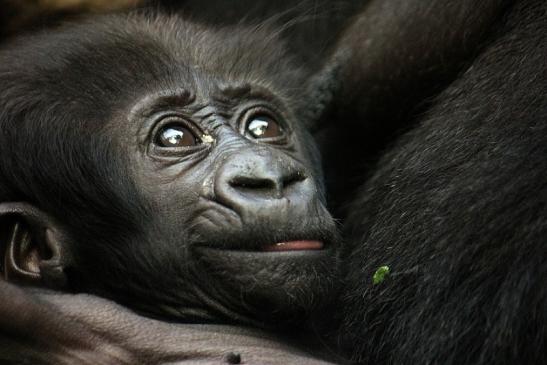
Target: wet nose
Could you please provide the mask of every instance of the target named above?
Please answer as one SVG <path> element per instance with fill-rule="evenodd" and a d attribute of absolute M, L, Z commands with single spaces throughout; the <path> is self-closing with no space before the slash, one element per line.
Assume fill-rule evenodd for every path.
<path fill-rule="evenodd" d="M 254 199 L 279 199 L 284 197 L 287 189 L 292 187 L 302 181 L 305 177 L 303 173 L 297 170 L 287 169 L 273 165 L 268 165 L 264 163 L 253 163 L 253 167 L 234 172 L 227 182 L 234 191 L 237 194 Z"/>
<path fill-rule="evenodd" d="M 271 201 L 298 195 L 299 191 L 305 188 L 304 183 L 307 179 L 306 171 L 297 161 L 280 153 L 265 151 L 257 152 L 249 151 L 244 153 L 240 153 L 225 161 L 218 174 L 215 183 L 215 190 L 219 198 L 229 205 L 235 205 L 243 207 L 255 204 L 261 204 Z"/>

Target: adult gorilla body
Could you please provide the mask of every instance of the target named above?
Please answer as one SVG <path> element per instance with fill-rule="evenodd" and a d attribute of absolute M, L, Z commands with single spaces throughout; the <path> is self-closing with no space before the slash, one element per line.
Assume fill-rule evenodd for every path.
<path fill-rule="evenodd" d="M 336 92 L 324 120 L 332 125 L 325 150 L 328 175 L 345 182 L 349 177 L 361 185 L 358 200 L 352 191 L 345 228 L 349 245 L 344 255 L 347 265 L 346 287 L 336 314 L 340 324 L 334 334 L 348 356 L 359 362 L 426 363 L 541 363 L 545 361 L 546 300 L 544 287 L 546 271 L 544 244 L 546 192 L 541 175 L 545 168 L 546 120 L 545 89 L 545 4 L 539 1 L 523 1 L 513 4 L 503 1 L 420 2 L 422 1 L 372 1 L 341 41 L 334 62 L 343 64 L 341 70 L 334 68 L 343 86 Z M 133 355 L 152 347 L 153 358 L 181 359 L 195 348 L 176 353 L 155 341 L 170 332 L 141 321 L 154 334 L 151 339 L 137 338 L 134 343 L 126 333 L 139 326 L 119 318 L 112 326 L 98 325 L 90 336 L 82 332 L 83 344 L 38 336 L 50 347 L 89 349 L 90 353 L 120 354 L 97 340 L 113 334 L 120 348 Z M 393 274 L 381 284 L 373 286 L 371 277 L 379 265 L 389 265 Z M 71 300 L 68 305 L 53 301 L 60 311 L 85 322 L 97 322 L 69 305 Z M 366 181 L 354 178 L 359 155 L 367 160 L 360 162 L 369 169 Z M 4 314 L 26 296 L 16 293 L 0 307 Z M 14 333 L 25 333 L 24 318 L 16 321 Z M 44 333 L 48 333 L 47 323 L 37 321 Z M 330 148 L 336 152 L 336 165 L 332 161 Z M 333 185 L 336 199 L 342 190 Z M 329 99 L 314 100 L 312 107 Z M 103 362 L 115 363 L 121 356 Z M 23 349 L 30 344 L 22 341 Z"/>
<path fill-rule="evenodd" d="M 481 2 L 479 10 L 474 2 L 424 2 L 413 7 L 396 1 L 391 4 L 375 4 L 390 14 L 372 20 L 362 17 L 347 35 L 365 46 L 358 50 L 360 63 L 350 64 L 343 79 L 349 81 L 338 95 L 342 98 L 337 116 L 350 133 L 337 126 L 351 158 L 340 155 L 342 149 L 335 147 L 337 158 L 355 164 L 354 156 L 367 149 L 368 135 L 373 149 L 381 149 L 377 161 L 367 154 L 368 179 L 350 198 L 344 236 L 350 244 L 345 253 L 346 287 L 342 297 L 343 309 L 338 312 L 339 342 L 346 346 L 346 353 L 359 363 L 508 364 L 541 364 L 547 362 L 547 252 L 545 242 L 547 231 L 547 185 L 543 182 L 547 165 L 547 42 L 547 4 L 543 1 Z M 375 286 L 372 279 L 376 270 L 383 265 L 390 266 L 392 277 Z M 413 38 L 395 27 L 387 27 L 398 14 L 406 14 L 405 30 L 414 29 Z M 381 58 L 367 62 L 367 55 L 375 55 L 383 47 L 392 47 Z M 437 16 L 450 7 L 454 9 L 451 17 Z M 430 21 L 424 31 L 424 18 Z M 390 40 L 387 46 L 377 40 Z M 350 167 L 338 164 L 340 171 Z"/>

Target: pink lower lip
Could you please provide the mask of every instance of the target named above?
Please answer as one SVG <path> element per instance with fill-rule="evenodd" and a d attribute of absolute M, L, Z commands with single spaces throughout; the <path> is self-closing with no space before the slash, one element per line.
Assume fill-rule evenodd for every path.
<path fill-rule="evenodd" d="M 323 249 L 324 245 L 322 241 L 308 240 L 300 240 L 298 241 L 294 241 L 282 242 L 271 245 L 264 246 L 264 251 L 290 251 L 311 250 L 319 250 Z"/>

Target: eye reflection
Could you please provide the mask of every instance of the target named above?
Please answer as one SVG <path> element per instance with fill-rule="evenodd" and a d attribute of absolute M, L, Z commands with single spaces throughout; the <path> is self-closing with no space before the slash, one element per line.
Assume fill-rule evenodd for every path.
<path fill-rule="evenodd" d="M 192 132 L 187 128 L 183 126 L 173 125 L 175 126 L 167 126 L 161 129 L 157 137 L 156 144 L 162 147 L 187 147 L 194 146 L 199 143 L 196 138 Z"/>
<path fill-rule="evenodd" d="M 253 137 L 258 139 L 265 138 L 279 137 L 283 134 L 283 130 L 279 124 L 272 118 L 268 116 L 263 115 L 259 115 L 252 118 L 247 126 L 247 130 L 249 134 Z"/>

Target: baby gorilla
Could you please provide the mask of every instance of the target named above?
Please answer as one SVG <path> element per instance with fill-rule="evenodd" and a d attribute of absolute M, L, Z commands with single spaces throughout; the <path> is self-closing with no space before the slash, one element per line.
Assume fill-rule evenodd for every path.
<path fill-rule="evenodd" d="M 122 17 L 109 16 L 14 41 L 0 53 L 0 214 L 4 257 L 2 270 L 8 281 L 100 295 L 150 315 L 197 322 L 240 322 L 271 326 L 301 318 L 324 301 L 335 285 L 335 224 L 326 209 L 318 154 L 305 128 L 315 109 L 317 93 L 310 93 L 310 74 L 294 63 L 268 27 L 207 29 L 180 19 L 135 14 Z M 314 94 L 314 101 L 302 96 Z"/>

